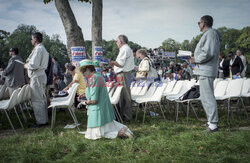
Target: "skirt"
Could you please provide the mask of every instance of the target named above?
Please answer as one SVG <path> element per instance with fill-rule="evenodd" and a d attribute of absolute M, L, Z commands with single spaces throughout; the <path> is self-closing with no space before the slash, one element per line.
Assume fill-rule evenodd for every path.
<path fill-rule="evenodd" d="M 104 137 L 104 138 L 113 139 L 117 137 L 118 135 L 118 133 L 121 129 L 125 129 L 126 134 L 129 135 L 133 135 L 133 134 L 128 128 L 128 127 L 114 120 L 102 126 L 97 127 L 93 128 L 87 128 L 87 130 L 85 134 L 85 138 L 95 140 Z"/>

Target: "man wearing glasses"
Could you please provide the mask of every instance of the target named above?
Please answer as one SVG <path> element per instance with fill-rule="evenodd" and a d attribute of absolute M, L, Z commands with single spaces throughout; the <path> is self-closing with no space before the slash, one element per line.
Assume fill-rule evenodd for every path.
<path fill-rule="evenodd" d="M 200 89 L 200 97 L 202 104 L 207 116 L 208 120 L 207 124 L 206 124 L 208 132 L 214 132 L 218 131 L 217 123 L 218 121 L 218 116 L 217 105 L 216 100 L 214 96 L 214 91 L 213 82 L 217 75 L 218 69 L 220 38 L 219 34 L 216 30 L 212 28 L 213 23 L 213 19 L 210 15 L 206 15 L 202 17 L 198 23 L 200 30 L 203 34 L 199 42 L 196 47 L 194 54 L 194 58 L 192 58 L 192 62 L 195 63 L 194 74 L 199 77 Z"/>
<path fill-rule="evenodd" d="M 9 93 L 10 96 L 14 91 L 15 90 L 24 85 L 25 83 L 24 73 L 23 60 L 18 54 L 19 52 L 18 48 L 10 48 L 9 53 L 10 57 L 11 57 L 8 63 L 8 65 L 4 71 L 3 70 L 3 74 L 5 77 L 5 85 L 8 87 Z"/>
<path fill-rule="evenodd" d="M 43 35 L 39 32 L 37 32 L 33 34 L 32 33 L 31 42 L 34 47 L 34 48 L 31 53 L 26 62 L 25 66 L 28 70 L 28 75 L 30 79 L 31 95 L 31 101 L 35 116 L 36 120 L 36 124 L 33 125 L 33 127 L 41 127 L 48 124 L 48 120 L 47 103 L 47 99 L 45 93 L 47 78 L 45 72 L 47 68 L 49 59 L 49 54 L 45 48 L 42 43 L 43 39 Z"/>

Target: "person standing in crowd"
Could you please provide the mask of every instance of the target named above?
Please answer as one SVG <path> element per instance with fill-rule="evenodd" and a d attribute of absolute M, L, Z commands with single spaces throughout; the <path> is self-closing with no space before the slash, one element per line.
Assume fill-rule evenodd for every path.
<path fill-rule="evenodd" d="M 79 103 L 78 98 L 80 96 L 84 97 L 85 96 L 86 84 L 84 78 L 82 74 L 79 70 L 76 70 L 76 67 L 72 65 L 71 64 L 68 68 L 68 69 L 70 73 L 73 77 L 73 78 L 72 82 L 65 87 L 62 91 L 65 92 L 75 83 L 79 83 L 79 87 L 78 85 L 77 90 L 75 98 L 75 106 L 76 108 Z"/>
<path fill-rule="evenodd" d="M 217 75 L 218 69 L 219 55 L 220 39 L 220 35 L 216 30 L 212 28 L 213 23 L 213 19 L 210 15 L 206 15 L 202 17 L 198 23 L 200 30 L 203 34 L 199 42 L 196 47 L 192 61 L 195 65 L 194 74 L 199 77 L 200 89 L 200 98 L 208 119 L 208 123 L 206 124 L 208 132 L 214 132 L 218 131 L 218 125 L 217 127 L 218 119 L 218 112 L 216 100 L 214 95 L 214 91 L 213 82 Z"/>
<path fill-rule="evenodd" d="M 143 49 L 140 49 L 138 50 L 136 55 L 141 59 L 141 61 L 137 70 L 136 77 L 137 80 L 146 80 L 150 69 L 150 65 L 147 51 Z"/>
<path fill-rule="evenodd" d="M 218 77 L 221 78 L 225 78 L 229 77 L 229 62 L 225 56 L 223 52 L 221 52 L 219 56 L 219 62 L 220 60 L 219 65 L 219 73 Z"/>
<path fill-rule="evenodd" d="M 114 72 L 116 73 L 117 77 L 118 83 L 123 85 L 124 86 L 122 90 L 120 99 L 119 104 L 121 115 L 126 122 L 132 118 L 131 98 L 130 86 L 132 79 L 131 71 L 135 68 L 134 61 L 134 57 L 131 49 L 128 45 L 128 40 L 127 36 L 123 35 L 119 35 L 116 41 L 116 43 L 119 49 L 119 53 L 116 59 L 116 61 L 112 61 L 110 62 L 110 66 L 114 66 Z"/>
<path fill-rule="evenodd" d="M 45 92 L 47 80 L 47 77 L 45 71 L 47 69 L 48 65 L 49 58 L 49 54 L 42 43 L 43 39 L 43 35 L 39 32 L 37 32 L 31 35 L 31 42 L 34 47 L 34 48 L 26 61 L 25 67 L 26 67 L 28 71 L 28 75 L 30 79 L 31 97 L 32 108 L 33 108 L 36 120 L 36 124 L 33 125 L 33 127 L 41 127 L 48 124 L 48 115 L 47 104 L 47 100 Z"/>
<path fill-rule="evenodd" d="M 245 77 L 246 75 L 247 66 L 247 62 L 246 57 L 242 54 L 241 50 L 238 49 L 236 52 L 237 56 L 241 58 L 244 68 L 242 72 L 241 73 L 241 77 Z"/>
<path fill-rule="evenodd" d="M 191 80 L 193 73 L 193 72 L 190 66 L 185 62 L 183 63 L 182 64 L 182 68 L 181 79 L 184 80 Z"/>
<path fill-rule="evenodd" d="M 70 65 L 71 66 L 73 65 L 70 63 L 66 63 L 65 66 L 66 72 L 65 70 L 64 77 L 64 81 L 66 85 L 68 85 L 72 82 L 73 78 L 68 69 L 69 69 Z"/>
<path fill-rule="evenodd" d="M 3 71 L 2 75 L 6 76 L 5 77 L 5 84 L 8 88 L 10 96 L 13 92 L 13 91 L 22 86 L 25 84 L 24 70 L 24 66 L 23 59 L 18 55 L 19 51 L 18 48 L 11 48 L 9 51 L 10 59 L 8 63 L 8 65 L 4 71 Z"/>
<path fill-rule="evenodd" d="M 241 76 L 242 71 L 244 70 L 244 66 L 240 57 L 236 55 L 231 51 L 230 51 L 228 55 L 228 56 L 230 59 L 230 65 L 229 70 L 231 71 L 232 77 L 233 79 L 240 78 Z"/>

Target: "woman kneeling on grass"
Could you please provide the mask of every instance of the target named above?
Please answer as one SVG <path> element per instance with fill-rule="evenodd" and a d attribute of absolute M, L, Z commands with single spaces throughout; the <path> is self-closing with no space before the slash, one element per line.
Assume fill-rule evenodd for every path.
<path fill-rule="evenodd" d="M 85 103 L 87 106 L 88 111 L 87 130 L 84 138 L 96 140 L 102 137 L 114 139 L 118 136 L 128 138 L 133 136 L 132 132 L 124 125 L 116 121 L 115 120 L 114 110 L 111 104 L 104 79 L 102 75 L 98 73 L 96 73 L 95 68 L 99 63 L 90 61 L 86 59 L 80 62 L 80 69 L 83 74 L 87 79 L 87 87 L 85 93 L 87 100 Z"/>

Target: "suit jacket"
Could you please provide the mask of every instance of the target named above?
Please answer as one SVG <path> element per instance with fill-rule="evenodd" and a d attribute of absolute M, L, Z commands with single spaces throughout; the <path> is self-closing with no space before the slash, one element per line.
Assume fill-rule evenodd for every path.
<path fill-rule="evenodd" d="M 237 75 L 235 74 L 240 73 L 244 70 L 244 66 L 240 57 L 236 56 L 236 57 L 232 65 L 231 64 L 232 70 L 232 75 Z"/>
<path fill-rule="evenodd" d="M 8 87 L 20 87 L 24 85 L 25 84 L 24 69 L 24 64 L 23 64 L 19 62 L 23 62 L 23 60 L 20 56 L 16 55 L 17 56 L 14 56 L 9 60 L 7 68 L 3 71 L 3 75 L 5 76 L 5 85 Z"/>
<path fill-rule="evenodd" d="M 229 69 L 230 61 L 229 60 L 225 58 L 222 64 L 222 67 L 219 67 L 220 70 L 224 70 L 223 71 L 224 78 L 229 77 Z"/>
<path fill-rule="evenodd" d="M 214 78 L 217 76 L 218 68 L 219 57 L 220 37 L 219 33 L 214 29 L 210 28 L 208 30 L 204 32 L 199 42 L 196 47 L 194 54 L 195 62 L 194 74 L 199 76 L 214 77 Z"/>

